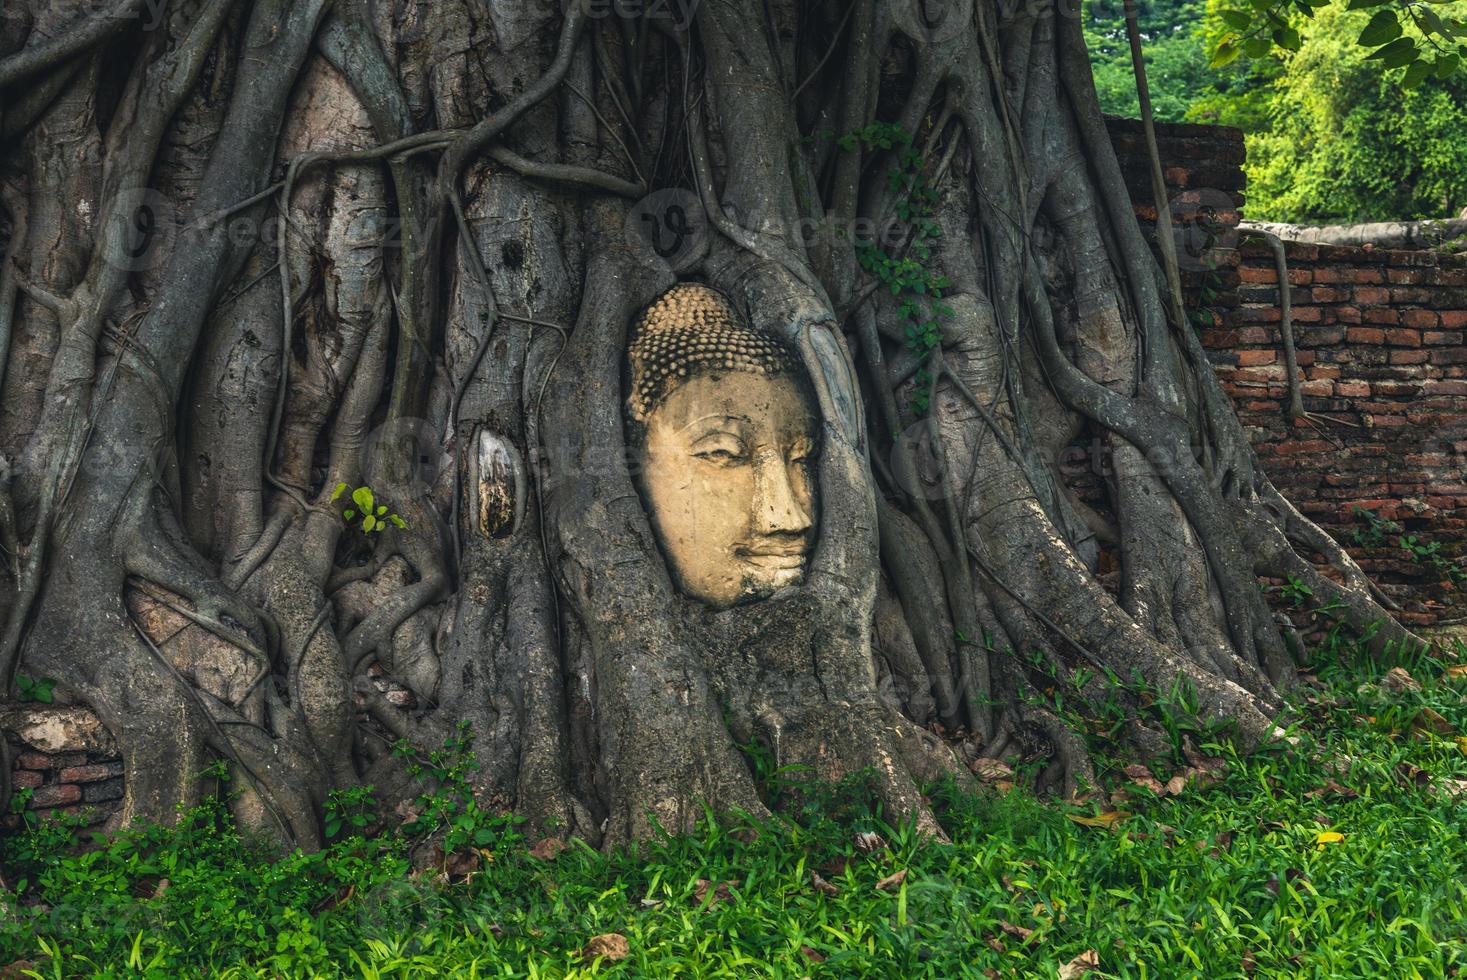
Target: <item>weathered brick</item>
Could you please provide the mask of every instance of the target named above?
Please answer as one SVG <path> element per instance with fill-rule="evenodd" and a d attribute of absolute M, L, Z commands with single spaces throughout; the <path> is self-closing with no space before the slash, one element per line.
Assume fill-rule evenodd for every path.
<path fill-rule="evenodd" d="M 1333 451 L 1333 444 L 1324 440 L 1317 439 L 1313 440 L 1302 440 L 1286 442 L 1277 447 L 1278 453 L 1285 455 L 1294 455 L 1310 453 L 1321 453 Z"/>
<path fill-rule="evenodd" d="M 38 809 L 45 809 L 79 802 L 82 798 L 82 791 L 80 786 L 73 784 L 52 784 L 42 786 L 34 790 L 31 800 L 31 807 Z"/>
<path fill-rule="evenodd" d="M 1385 331 L 1372 328 L 1353 328 L 1346 329 L 1346 340 L 1352 344 L 1381 344 L 1385 342 L 1386 336 Z"/>
<path fill-rule="evenodd" d="M 1423 380 L 1417 379 L 1415 380 L 1381 380 L 1373 383 L 1373 393 L 1378 396 L 1388 398 L 1404 396 L 1414 397 L 1420 393 L 1424 384 Z"/>
<path fill-rule="evenodd" d="M 1371 387 L 1368 382 L 1360 381 L 1352 381 L 1346 382 L 1342 381 L 1335 384 L 1334 389 L 1336 394 L 1346 397 L 1368 397 L 1371 393 Z"/>
<path fill-rule="evenodd" d="M 1436 266 L 1438 262 L 1438 257 L 1436 253 L 1431 251 L 1409 250 L 1388 250 L 1387 255 L 1387 260 L 1391 266 Z"/>
<path fill-rule="evenodd" d="M 1446 396 L 1467 396 L 1467 381 L 1459 380 L 1427 380 L 1425 384 L 1428 394 Z"/>
<path fill-rule="evenodd" d="M 1390 268 L 1387 272 L 1387 280 L 1394 284 L 1417 285 L 1436 285 L 1439 281 L 1439 272 L 1434 268 Z"/>
<path fill-rule="evenodd" d="M 91 764 L 63 769 L 58 776 L 59 781 L 65 783 L 82 783 L 98 781 L 122 775 L 123 769 L 121 762 Z"/>
<path fill-rule="evenodd" d="M 1389 345 L 1402 347 L 1419 347 L 1423 344 L 1420 330 L 1403 328 L 1400 329 L 1392 329 L 1385 331 L 1385 340 Z M 1408 311 L 1412 313 L 1421 311 Z"/>
<path fill-rule="evenodd" d="M 1279 355 L 1273 350 L 1241 350 L 1236 353 L 1236 363 L 1243 367 L 1275 363 Z"/>
<path fill-rule="evenodd" d="M 1402 312 L 1401 321 L 1404 326 L 1412 328 L 1425 329 L 1435 329 L 1439 324 L 1439 315 L 1431 310 L 1409 309 Z"/>

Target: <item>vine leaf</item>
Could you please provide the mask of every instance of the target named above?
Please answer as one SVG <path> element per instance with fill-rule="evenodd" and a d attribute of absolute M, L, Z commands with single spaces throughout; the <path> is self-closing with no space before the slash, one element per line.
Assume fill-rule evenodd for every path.
<path fill-rule="evenodd" d="M 360 510 L 364 514 L 371 514 L 374 508 L 375 502 L 373 493 L 370 487 L 363 486 L 356 489 L 352 494 L 352 498 Z"/>
<path fill-rule="evenodd" d="M 1361 33 L 1357 41 L 1358 45 L 1370 47 L 1380 47 L 1401 37 L 1402 31 L 1399 21 L 1394 11 L 1384 10 L 1376 13 Z"/>

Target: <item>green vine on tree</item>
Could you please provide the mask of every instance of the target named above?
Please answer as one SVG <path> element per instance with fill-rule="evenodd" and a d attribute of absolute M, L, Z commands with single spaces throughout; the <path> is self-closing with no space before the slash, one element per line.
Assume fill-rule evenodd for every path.
<path fill-rule="evenodd" d="M 365 533 L 381 532 L 389 522 L 402 530 L 407 527 L 405 520 L 385 505 L 379 504 L 370 486 L 361 486 L 351 491 L 351 500 L 356 504 L 356 508 L 348 508 L 342 511 L 343 519 L 350 524 L 360 519 L 359 528 Z M 338 483 L 330 499 L 334 504 L 348 489 L 348 483 Z"/>
<path fill-rule="evenodd" d="M 901 302 L 898 313 L 904 323 L 905 345 L 920 358 L 924 366 L 912 377 L 916 387 L 907 407 L 920 417 L 929 410 L 931 375 L 927 366 L 942 338 L 942 320 L 953 315 L 953 310 L 941 302 L 943 291 L 951 286 L 949 278 L 934 273 L 929 267 L 932 240 L 941 236 L 941 228 L 932 217 L 938 194 L 922 173 L 923 156 L 912 147 L 912 136 L 894 124 L 877 122 L 839 138 L 840 148 L 851 152 L 859 143 L 869 149 L 891 150 L 900 148 L 897 166 L 888 171 L 888 188 L 898 196 L 895 214 L 909 226 L 910 240 L 898 254 L 887 254 L 876 240 L 856 242 L 855 251 L 861 267 L 878 279 Z"/>
<path fill-rule="evenodd" d="M 1187 315 L 1196 330 L 1208 329 L 1218 324 L 1219 320 L 1212 306 L 1222 294 L 1225 287 L 1217 262 L 1209 260 L 1205 261 L 1201 279 L 1192 296 Z M 1198 214 L 1194 220 L 1203 235 L 1204 241 L 1196 256 L 1207 260 L 1220 243 L 1224 226 L 1214 212 L 1206 211 Z"/>

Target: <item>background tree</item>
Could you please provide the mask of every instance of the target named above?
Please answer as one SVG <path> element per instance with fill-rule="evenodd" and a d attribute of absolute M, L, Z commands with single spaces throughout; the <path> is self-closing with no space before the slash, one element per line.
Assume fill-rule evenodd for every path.
<path fill-rule="evenodd" d="M 1230 125 L 1244 129 L 1247 144 L 1248 218 L 1256 220 L 1319 224 L 1457 217 L 1467 201 L 1467 142 L 1467 85 L 1458 71 L 1409 78 L 1405 67 L 1387 71 L 1360 38 L 1380 11 L 1327 6 L 1308 17 L 1294 10 L 1287 18 L 1301 36 L 1297 53 L 1257 38 L 1256 58 L 1240 58 L 1224 65 L 1208 64 L 1213 51 L 1238 33 L 1239 11 L 1223 0 L 1200 3 L 1161 0 L 1144 6 L 1141 22 L 1157 119 Z M 1134 118 L 1138 111 L 1120 4 L 1098 3 L 1089 6 L 1086 27 L 1098 94 L 1105 112 Z M 1424 38 L 1421 30 L 1408 26 L 1409 36 Z"/>
<path fill-rule="evenodd" d="M 1148 752 L 1165 746 L 1132 682 L 1179 695 L 1176 712 L 1230 729 L 1245 748 L 1272 740 L 1293 666 L 1256 576 L 1294 574 L 1378 647 L 1419 641 L 1393 622 L 1346 553 L 1274 491 L 1141 236 L 1100 113 L 1079 20 L 1065 6 L 732 0 L 641 8 L 438 0 L 183 0 L 139 17 L 78 19 L 68 4 L 25 9 L 4 21 L 6 262 L 0 287 L 5 372 L 0 437 L 11 466 L 0 516 L 8 562 L 0 673 L 56 677 L 62 693 L 92 704 L 121 743 L 127 787 L 124 817 L 166 817 L 198 795 L 207 759 L 234 771 L 241 819 L 308 847 L 320 841 L 319 808 L 330 788 L 370 783 L 389 798 L 412 795 L 402 756 L 472 730 L 481 801 L 608 843 L 693 824 L 705 807 L 763 812 L 749 753 L 829 779 L 866 771 L 887 809 L 937 832 L 919 787 L 964 769 L 936 732 L 964 733 L 989 756 L 1018 746 L 1048 759 L 1035 784 L 1071 795 L 1094 778 L 1083 741 L 1056 709 L 1080 700 L 1121 711 L 1119 731 Z M 626 465 L 621 378 L 630 318 L 677 277 L 718 285 L 757 328 L 783 335 L 804 360 L 821 414 L 820 539 L 806 583 L 776 598 L 715 613 L 674 591 Z M 1108 503 L 1087 507 L 1063 483 L 1056 459 L 1078 437 L 1107 456 Z M 402 519 L 377 533 L 337 491 L 344 484 Z M 1099 545 L 1112 551 L 1120 575 L 1097 575 Z"/>
<path fill-rule="evenodd" d="M 1206 5 L 1202 0 L 1157 0 L 1140 5 L 1138 21 L 1145 49 L 1147 72 L 1155 115 L 1158 121 L 1185 122 L 1193 105 L 1215 91 L 1225 77 L 1239 74 L 1239 69 L 1220 71 L 1209 66 L 1203 24 Z M 1097 93 L 1103 112 L 1128 118 L 1140 117 L 1137 91 L 1126 34 L 1124 6 L 1119 0 L 1102 0 L 1086 4 L 1084 24 Z"/>

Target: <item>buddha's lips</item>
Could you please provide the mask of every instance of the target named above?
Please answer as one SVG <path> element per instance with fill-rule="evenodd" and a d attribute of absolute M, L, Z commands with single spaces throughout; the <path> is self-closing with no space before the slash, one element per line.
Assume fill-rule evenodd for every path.
<path fill-rule="evenodd" d="M 804 541 L 787 544 L 770 544 L 740 548 L 737 553 L 746 563 L 772 570 L 797 570 L 803 567 L 806 561 L 808 547 Z"/>

